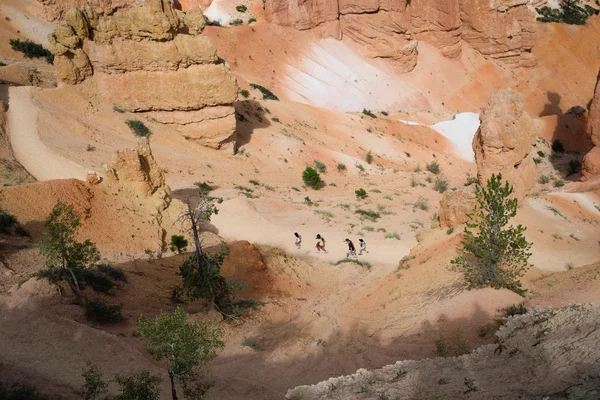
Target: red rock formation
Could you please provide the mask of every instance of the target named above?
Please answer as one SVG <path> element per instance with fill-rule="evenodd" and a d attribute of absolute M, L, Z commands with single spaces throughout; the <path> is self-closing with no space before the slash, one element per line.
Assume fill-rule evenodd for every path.
<path fill-rule="evenodd" d="M 582 180 L 586 180 L 595 175 L 600 174 L 600 72 L 599 72 L 593 98 L 589 109 L 587 130 L 591 141 L 594 146 L 584 157 L 582 165 Z"/>
<path fill-rule="evenodd" d="M 474 188 L 474 184 L 466 187 L 460 188 L 454 191 L 445 192 L 440 202 L 440 208 L 438 212 L 438 220 L 442 227 L 454 227 L 466 223 L 467 219 L 466 215 L 472 211 L 476 203 L 476 198 Z"/>
<path fill-rule="evenodd" d="M 487 106 L 480 114 L 481 125 L 473 139 L 473 148 L 475 155 L 479 182 L 483 184 L 494 174 L 502 173 L 503 179 L 507 181 L 514 186 L 514 195 L 520 202 L 524 199 L 528 190 L 535 186 L 535 165 L 530 154 L 532 146 L 535 141 L 535 131 L 531 119 L 524 111 L 524 96 L 510 88 L 492 93 Z"/>

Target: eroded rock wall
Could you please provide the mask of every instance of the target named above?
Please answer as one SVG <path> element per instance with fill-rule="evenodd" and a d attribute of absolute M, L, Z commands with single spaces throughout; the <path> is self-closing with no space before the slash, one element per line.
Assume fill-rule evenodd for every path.
<path fill-rule="evenodd" d="M 588 117 L 587 131 L 590 139 L 594 147 L 585 155 L 582 165 L 582 180 L 587 180 L 596 175 L 600 174 L 600 73 L 599 71 L 597 82 L 592 100 L 590 106 Z"/>
<path fill-rule="evenodd" d="M 479 183 L 484 185 L 492 174 L 501 173 L 504 180 L 514 186 L 514 196 L 521 202 L 529 190 L 535 186 L 536 172 L 534 163 L 530 153 L 536 138 L 533 122 L 524 110 L 524 96 L 512 89 L 506 89 L 492 93 L 486 107 L 481 111 L 480 118 L 481 124 L 473 139 L 473 148 L 475 155 Z"/>
<path fill-rule="evenodd" d="M 271 22 L 301 29 L 320 29 L 325 35 L 338 37 L 347 36 L 362 45 L 366 55 L 375 58 L 387 58 L 397 62 L 400 72 L 411 71 L 416 64 L 417 52 L 417 40 L 422 40 L 437 46 L 446 57 L 457 58 L 461 56 L 461 44 L 464 40 L 481 53 L 511 66 L 522 67 L 535 65 L 535 59 L 531 53 L 535 38 L 535 14 L 528 6 L 529 0 L 412 0 L 266 0 L 266 18 Z"/>
<path fill-rule="evenodd" d="M 222 143 L 235 140 L 236 122 L 233 105 L 237 97 L 237 82 L 225 64 L 219 62 L 215 46 L 209 38 L 200 34 L 207 23 L 200 8 L 196 8 L 183 12 L 174 8 L 170 0 L 147 0 L 142 4 L 136 3 L 109 16 L 101 16 L 90 6 L 69 9 L 65 14 L 65 23 L 55 29 L 49 37 L 58 79 L 67 84 L 77 84 L 89 79 L 93 80 L 105 98 L 117 107 L 128 112 L 143 112 L 160 123 L 165 120 L 184 136 L 212 148 L 219 148 Z M 175 118 L 164 117 L 167 112 L 178 112 Z"/>
<path fill-rule="evenodd" d="M 433 398 L 468 399 L 567 399 L 571 400 L 596 399 L 600 397 L 600 347 L 596 346 L 600 339 L 600 331 L 597 326 L 600 315 L 600 304 L 570 305 L 559 309 L 545 308 L 535 308 L 526 314 L 509 318 L 496 334 L 498 343 L 481 347 L 469 354 L 458 357 L 429 359 L 417 361 L 401 361 L 374 371 L 358 370 L 355 374 L 327 380 L 311 386 L 302 386 L 289 390 L 286 396 L 287 400 L 331 400 L 388 398 L 393 399 L 428 399 Z"/>

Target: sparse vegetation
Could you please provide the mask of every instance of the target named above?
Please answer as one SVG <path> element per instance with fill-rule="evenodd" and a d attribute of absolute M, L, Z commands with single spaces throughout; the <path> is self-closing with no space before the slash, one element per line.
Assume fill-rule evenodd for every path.
<path fill-rule="evenodd" d="M 323 210 L 315 210 L 314 213 L 318 215 L 322 216 L 328 219 L 330 219 L 334 217 L 334 216 L 331 212 Z"/>
<path fill-rule="evenodd" d="M 257 21 L 258 20 L 254 17 L 250 17 L 248 20 L 248 24 L 250 24 Z"/>
<path fill-rule="evenodd" d="M 365 161 L 369 164 L 371 164 L 373 161 L 373 156 L 371 151 L 369 151 L 366 156 Z"/>
<path fill-rule="evenodd" d="M 384 238 L 387 239 L 393 239 L 400 240 L 401 238 L 401 237 L 398 233 L 394 232 L 387 232 L 389 233 L 385 233 Z"/>
<path fill-rule="evenodd" d="M 248 98 L 250 94 L 248 90 L 244 89 L 240 90 L 240 94 L 245 98 Z"/>
<path fill-rule="evenodd" d="M 446 232 L 448 234 L 446 235 L 450 235 L 454 232 L 454 228 L 452 227 L 451 227 L 449 228 L 448 228 Z"/>
<path fill-rule="evenodd" d="M 544 185 L 542 184 L 547 184 L 550 180 L 550 178 L 546 175 L 542 174 L 538 180 L 538 183 Z"/>
<path fill-rule="evenodd" d="M 339 265 L 343 263 L 352 263 L 366 268 L 370 270 L 372 266 L 369 262 L 365 261 L 358 260 L 353 258 L 344 258 L 340 260 L 339 260 L 332 265 L 336 265 L 335 266 Z"/>
<path fill-rule="evenodd" d="M 188 245 L 188 241 L 183 237 L 185 236 L 177 235 L 172 235 L 171 238 L 171 243 L 170 248 L 172 252 L 176 252 L 175 251 L 179 254 L 186 250 Z"/>
<path fill-rule="evenodd" d="M 488 286 L 495 288 L 506 288 L 522 295 L 526 292 L 521 287 L 519 279 L 529 268 L 528 260 L 531 255 L 529 251 L 532 244 L 528 242 L 523 234 L 526 228 L 521 225 L 505 227 L 517 212 L 518 200 L 509 198 L 513 192 L 513 187 L 507 182 L 503 185 L 502 174 L 494 175 L 488 180 L 486 188 L 476 186 L 476 193 L 477 203 L 472 213 L 468 215 L 468 220 L 464 238 L 462 254 L 452 260 L 452 263 L 464 271 L 465 278 L 470 288 L 476 288 Z M 477 227 L 477 235 L 472 231 Z"/>
<path fill-rule="evenodd" d="M 359 209 L 355 211 L 355 213 L 361 215 L 362 218 L 369 220 L 373 222 L 377 222 L 377 221 L 381 216 L 380 214 L 374 211 L 370 210 L 365 210 Z"/>
<path fill-rule="evenodd" d="M 574 264 L 572 262 L 568 262 L 565 264 L 565 268 L 568 270 L 572 270 L 574 268 Z"/>
<path fill-rule="evenodd" d="M 573 159 L 569 161 L 567 169 L 567 176 L 569 176 L 581 172 L 582 164 L 581 160 L 579 159 Z"/>
<path fill-rule="evenodd" d="M 243 24 L 243 20 L 238 18 L 229 21 L 229 25 L 234 26 L 241 25 Z"/>
<path fill-rule="evenodd" d="M 527 313 L 527 308 L 525 307 L 525 303 L 521 303 L 517 304 L 508 306 L 499 310 L 502 317 L 506 318 L 518 315 L 522 315 Z"/>
<path fill-rule="evenodd" d="M 436 161 L 432 161 L 434 162 L 429 163 L 426 165 L 426 169 L 430 172 L 437 175 L 438 174 L 440 173 L 440 167 L 438 162 Z"/>
<path fill-rule="evenodd" d="M 553 215 L 559 216 L 566 220 L 567 220 L 567 218 L 561 211 L 556 208 L 552 206 L 546 206 L 546 209 L 551 211 L 555 214 Z"/>
<path fill-rule="evenodd" d="M 128 120 L 127 119 L 126 124 L 132 131 L 136 136 L 141 137 L 149 137 L 151 134 L 151 132 L 143 122 L 139 120 Z"/>
<path fill-rule="evenodd" d="M 237 11 L 241 13 L 245 13 L 247 10 L 247 6 L 242 4 L 240 4 L 235 7 Z"/>
<path fill-rule="evenodd" d="M 557 139 L 556 139 L 552 142 L 552 146 L 551 147 L 553 152 L 558 153 L 563 153 L 565 150 L 563 144 Z"/>
<path fill-rule="evenodd" d="M 319 173 L 314 169 L 310 167 L 306 167 L 302 175 L 302 178 L 305 185 L 315 190 L 319 189 L 323 186 L 323 182 L 321 178 Z"/>
<path fill-rule="evenodd" d="M 556 187 L 562 187 L 564 186 L 564 182 L 562 180 L 558 179 L 557 178 L 554 182 L 553 186 Z"/>
<path fill-rule="evenodd" d="M 476 176 L 473 176 L 469 173 L 467 173 L 466 178 L 464 185 L 465 187 L 469 186 L 473 184 L 477 184 L 478 182 L 478 180 Z"/>
<path fill-rule="evenodd" d="M 96 147 L 90 144 L 87 144 L 86 149 L 87 152 L 92 152 L 96 150 Z"/>
<path fill-rule="evenodd" d="M 468 346 L 467 342 L 464 338 L 460 329 L 456 329 L 458 330 L 453 331 L 448 339 L 440 338 L 435 342 L 436 348 L 436 354 L 438 357 L 442 357 L 459 356 L 468 353 Z"/>
<path fill-rule="evenodd" d="M 137 374 L 123 375 L 116 375 L 114 381 L 119 387 L 120 394 L 117 396 L 117 400 L 157 400 L 160 398 L 162 378 L 158 376 L 152 375 L 146 370 L 143 370 Z"/>
<path fill-rule="evenodd" d="M 545 158 L 546 154 L 542 151 L 541 150 L 537 152 L 538 156 L 541 158 Z"/>
<path fill-rule="evenodd" d="M 365 171 L 365 169 L 361 164 L 357 164 L 355 165 L 358 170 L 362 173 L 366 172 Z"/>
<path fill-rule="evenodd" d="M 369 196 L 368 195 L 366 191 L 362 188 L 355 190 L 355 194 L 358 199 L 364 199 Z"/>
<path fill-rule="evenodd" d="M 428 200 L 425 198 L 421 196 L 417 199 L 417 202 L 413 206 L 421 210 L 425 210 L 424 211 L 428 210 Z"/>
<path fill-rule="evenodd" d="M 54 55 L 50 51 L 46 49 L 41 45 L 33 42 L 29 40 L 22 41 L 19 39 L 10 39 L 9 42 L 13 50 L 20 52 L 24 54 L 26 58 L 44 58 L 48 64 L 53 64 L 54 59 Z"/>
<path fill-rule="evenodd" d="M 142 344 L 156 361 L 166 361 L 167 368 L 170 379 L 173 397 L 176 398 L 176 387 L 175 382 L 183 382 L 185 391 L 187 387 L 191 387 L 197 377 L 205 377 L 206 373 L 202 368 L 210 361 L 216 357 L 217 351 L 225 348 L 222 340 L 223 332 L 218 326 L 200 319 L 194 319 L 189 322 L 183 309 L 179 307 L 171 314 L 163 312 L 152 320 L 143 316 L 139 316 L 138 330 L 141 335 Z"/>
<path fill-rule="evenodd" d="M 82 374 L 85 383 L 81 389 L 77 394 L 86 400 L 94 400 L 103 397 L 107 392 L 108 384 L 102 380 L 102 372 L 98 366 L 88 362 Z"/>
<path fill-rule="evenodd" d="M 280 123 L 280 121 L 278 117 L 272 117 L 271 119 L 273 122 Z"/>
<path fill-rule="evenodd" d="M 537 21 L 548 23 L 554 22 L 555 23 L 564 23 L 574 25 L 584 25 L 588 17 L 598 14 L 599 10 L 592 7 L 586 4 L 584 7 L 580 7 L 581 1 L 579 0 L 560 0 L 558 4 L 560 8 L 556 9 L 545 6 L 541 8 L 536 8 L 536 11 L 539 15 Z"/>
<path fill-rule="evenodd" d="M 365 109 L 364 108 L 362 112 L 365 116 L 366 115 L 372 118 L 377 118 L 377 117 L 374 113 L 369 110 Z"/>
<path fill-rule="evenodd" d="M 84 304 L 85 312 L 85 316 L 88 320 L 103 324 L 112 324 L 121 322 L 123 318 L 121 311 L 121 305 L 112 305 L 107 303 L 103 300 L 99 299 L 90 300 L 86 299 Z"/>
<path fill-rule="evenodd" d="M 325 173 L 326 171 L 326 165 L 323 163 L 319 161 L 315 160 L 314 163 L 316 171 L 317 170 L 321 173 Z"/>
<path fill-rule="evenodd" d="M 50 397 L 39 393 L 34 387 L 26 383 L 15 383 L 9 384 L 4 382 L 0 382 L 0 399 L 5 400 L 53 400 L 55 397 Z"/>
<path fill-rule="evenodd" d="M 259 351 L 261 350 L 259 345 L 255 339 L 251 338 L 244 338 L 241 343 L 242 346 L 248 347 L 255 351 Z"/>
<path fill-rule="evenodd" d="M 434 188 L 437 192 L 442 193 L 446 192 L 448 188 L 448 183 L 447 179 L 441 176 L 438 176 L 435 181 L 434 186 Z"/>
<path fill-rule="evenodd" d="M 260 85 L 251 83 L 250 86 L 255 89 L 259 90 L 262 94 L 264 100 L 270 100 L 279 101 L 279 98 L 272 92 L 264 87 Z"/>
<path fill-rule="evenodd" d="M 342 163 L 338 163 L 337 166 L 337 170 L 340 172 L 346 171 L 346 165 Z"/>

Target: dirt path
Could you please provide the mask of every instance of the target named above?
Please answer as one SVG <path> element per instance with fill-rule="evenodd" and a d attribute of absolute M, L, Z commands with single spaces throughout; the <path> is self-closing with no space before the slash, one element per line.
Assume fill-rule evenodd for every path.
<path fill-rule="evenodd" d="M 46 180 L 74 178 L 85 180 L 88 171 L 82 166 L 70 160 L 53 153 L 40 139 L 37 126 L 38 112 L 37 108 L 33 103 L 31 93 L 34 88 L 28 87 L 10 87 L 9 92 L 9 110 L 7 114 L 7 131 L 16 158 L 30 174 L 40 181 Z"/>

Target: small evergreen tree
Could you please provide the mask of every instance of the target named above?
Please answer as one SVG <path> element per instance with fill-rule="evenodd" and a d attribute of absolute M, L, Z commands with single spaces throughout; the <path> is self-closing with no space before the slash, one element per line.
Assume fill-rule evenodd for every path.
<path fill-rule="evenodd" d="M 84 300 L 77 277 L 77 273 L 82 269 L 90 268 L 99 260 L 100 256 L 95 244 L 88 240 L 81 242 L 77 241 L 76 236 L 81 224 L 79 215 L 72 206 L 59 201 L 55 205 L 51 213 L 46 220 L 45 225 L 48 232 L 40 250 L 42 254 L 46 256 L 46 268 L 37 273 L 37 277 L 45 277 L 54 283 L 61 281 L 66 281 L 75 295 L 79 304 Z"/>
<path fill-rule="evenodd" d="M 157 361 L 166 360 L 171 387 L 172 400 L 177 400 L 176 382 L 184 383 L 189 379 L 194 379 L 200 368 L 216 357 L 217 350 L 224 349 L 224 344 L 222 340 L 223 332 L 218 326 L 198 319 L 188 322 L 187 317 L 183 309 L 178 307 L 174 313 L 170 314 L 163 312 L 155 318 L 151 320 L 143 316 L 139 318 L 138 329 L 142 337 L 142 345 Z"/>
<path fill-rule="evenodd" d="M 358 199 L 365 199 L 368 195 L 366 191 L 362 188 L 355 190 L 355 194 Z"/>
<path fill-rule="evenodd" d="M 174 252 L 177 251 L 178 254 L 181 254 L 181 252 L 186 250 L 188 245 L 188 242 L 183 236 L 179 235 L 172 235 L 171 238 L 171 245 L 170 249 Z"/>
<path fill-rule="evenodd" d="M 506 227 L 510 219 L 516 216 L 518 204 L 517 199 L 509 199 L 514 189 L 507 183 L 502 184 L 502 174 L 491 176 L 487 183 L 487 188 L 476 186 L 476 193 L 477 203 L 472 214 L 467 214 L 468 220 L 464 232 L 463 253 L 451 261 L 464 271 L 466 279 L 470 288 L 477 288 L 489 286 L 495 288 L 507 288 L 523 295 L 525 291 L 521 287 L 519 279 L 529 268 L 528 260 L 531 255 L 529 251 L 532 244 L 528 242 L 523 234 L 526 228 L 521 225 Z M 477 228 L 477 234 L 472 230 Z"/>
<path fill-rule="evenodd" d="M 88 362 L 81 376 L 84 378 L 85 382 L 82 388 L 77 394 L 81 396 L 85 400 L 95 400 L 104 398 L 107 391 L 108 384 L 102 379 L 102 370 L 98 366 Z"/>
<path fill-rule="evenodd" d="M 310 187 L 315 190 L 317 190 L 321 188 L 323 184 L 322 180 L 319 173 L 311 167 L 306 167 L 302 175 L 302 178 L 306 186 Z"/>
<path fill-rule="evenodd" d="M 116 375 L 114 379 L 120 389 L 120 393 L 116 398 L 116 400 L 159 400 L 161 391 L 160 386 L 162 379 L 158 376 L 151 375 L 147 370 L 143 370 L 136 374 L 127 376 L 123 375 Z"/>

